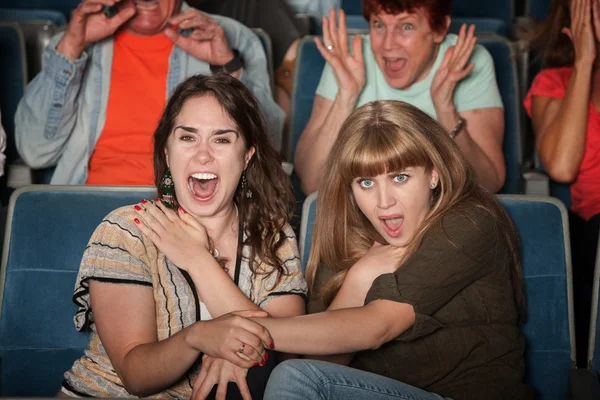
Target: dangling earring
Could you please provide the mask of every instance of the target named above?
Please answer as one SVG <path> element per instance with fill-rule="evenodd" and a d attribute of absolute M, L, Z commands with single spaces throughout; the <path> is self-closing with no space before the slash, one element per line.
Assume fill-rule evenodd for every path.
<path fill-rule="evenodd" d="M 161 202 L 167 207 L 173 209 L 175 208 L 174 197 L 174 183 L 169 169 L 167 169 L 164 174 L 161 183 Z"/>
<path fill-rule="evenodd" d="M 249 189 L 248 180 L 247 182 L 245 171 L 242 174 L 242 180 L 241 184 L 242 194 L 246 194 L 245 195 L 247 199 L 252 199 L 253 193 L 252 195 L 252 191 Z"/>

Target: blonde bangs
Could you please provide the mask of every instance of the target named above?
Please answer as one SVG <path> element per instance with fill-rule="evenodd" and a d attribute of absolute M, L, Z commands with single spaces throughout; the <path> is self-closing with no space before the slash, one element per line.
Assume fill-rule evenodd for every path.
<path fill-rule="evenodd" d="M 339 171 L 343 180 L 349 183 L 357 177 L 372 177 L 382 174 L 393 172 L 400 172 L 409 167 L 423 167 L 430 169 L 431 163 L 423 146 L 419 146 L 414 136 L 409 132 L 400 130 L 398 126 L 385 121 L 380 120 L 359 130 L 351 132 L 345 147 L 345 152 L 340 159 L 340 166 Z"/>

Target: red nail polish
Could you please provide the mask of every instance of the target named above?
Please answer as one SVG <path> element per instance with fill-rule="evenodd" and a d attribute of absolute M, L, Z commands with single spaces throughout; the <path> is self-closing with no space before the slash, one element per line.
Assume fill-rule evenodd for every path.
<path fill-rule="evenodd" d="M 257 362 L 255 362 L 253 366 L 254 367 L 258 366 L 260 364 Z"/>
<path fill-rule="evenodd" d="M 270 349 L 274 349 L 274 344 L 273 343 L 269 345 Z"/>
<path fill-rule="evenodd" d="M 138 218 L 134 218 L 133 222 L 134 221 L 137 225 L 138 224 L 139 226 L 140 222 Z"/>
<path fill-rule="evenodd" d="M 134 208 L 136 211 L 141 211 L 141 207 L 140 207 L 137 205 L 135 205 Z"/>
<path fill-rule="evenodd" d="M 266 363 L 267 362 L 263 361 L 259 364 L 264 367 L 266 364 Z"/>
<path fill-rule="evenodd" d="M 180 212 L 184 214 L 187 214 L 187 211 L 180 206 L 179 209 Z"/>
<path fill-rule="evenodd" d="M 268 361 L 269 358 L 268 353 L 265 353 L 264 356 L 264 360 L 265 362 Z"/>
<path fill-rule="evenodd" d="M 157 202 L 161 201 L 160 200 L 159 196 L 158 198 L 157 196 L 154 201 Z"/>
<path fill-rule="evenodd" d="M 143 200 L 142 198 L 141 203 L 144 204 L 148 203 L 148 201 L 144 199 Z"/>

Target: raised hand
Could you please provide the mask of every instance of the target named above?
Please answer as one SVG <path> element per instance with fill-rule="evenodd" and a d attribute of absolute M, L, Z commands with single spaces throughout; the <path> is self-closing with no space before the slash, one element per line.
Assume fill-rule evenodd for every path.
<path fill-rule="evenodd" d="M 221 26 L 211 17 L 200 12 L 194 9 L 190 9 L 182 13 L 174 16 L 169 19 L 170 23 L 182 29 L 194 29 L 189 37 L 181 35 L 171 28 L 164 29 L 165 35 L 178 46 L 187 53 L 202 61 L 204 61 L 210 64 L 222 65 L 232 60 L 234 56 L 233 52 Z"/>
<path fill-rule="evenodd" d="M 194 263 L 199 257 L 209 255 L 209 240 L 206 230 L 202 224 L 181 208 L 177 212 L 166 207 L 159 201 L 151 202 L 144 200 L 134 207 L 139 217 L 134 221 L 139 226 L 142 233 L 149 237 L 156 246 L 167 258 L 181 269 L 188 270 L 188 264 Z"/>
<path fill-rule="evenodd" d="M 107 18 L 101 11 L 103 6 L 112 6 L 122 1 L 120 0 L 83 0 L 73 12 L 72 17 L 62 38 L 57 47 L 57 50 L 67 57 L 74 60 L 78 58 L 88 44 L 93 43 L 113 35 L 116 30 L 136 14 L 135 6 L 131 3 L 122 6 L 117 13 L 111 18 Z"/>
<path fill-rule="evenodd" d="M 436 74 L 433 79 L 430 91 L 434 107 L 437 114 L 455 111 L 453 99 L 455 90 L 458 83 L 470 73 L 475 65 L 468 63 L 476 44 L 476 38 L 474 34 L 475 29 L 475 25 L 471 25 L 467 30 L 466 24 L 463 24 L 460 29 L 457 41 L 455 45 L 448 48 L 445 54 L 442 62 Z"/>
<path fill-rule="evenodd" d="M 592 6 L 589 0 L 572 0 L 569 5 L 571 21 L 570 27 L 561 28 L 561 32 L 567 35 L 571 41 L 573 45 L 575 53 L 575 63 L 581 62 L 586 63 L 593 63 L 596 57 L 595 39 L 594 35 L 595 27 L 595 19 L 598 14 L 597 9 L 599 5 L 595 4 L 595 13 L 594 24 L 592 21 Z"/>
<path fill-rule="evenodd" d="M 248 318 L 262 318 L 268 315 L 264 310 L 248 310 L 226 314 L 212 320 L 197 323 L 188 335 L 189 340 L 195 348 L 212 357 L 224 359 L 242 368 L 248 368 L 259 365 L 265 365 L 268 358 L 265 351 L 265 347 L 273 348 L 273 341 L 269 333 L 264 327 Z"/>
<path fill-rule="evenodd" d="M 331 8 L 329 18 L 323 16 L 323 43 L 316 37 L 315 42 L 319 51 L 331 67 L 335 75 L 340 94 L 356 100 L 365 85 L 365 69 L 362 46 L 362 39 L 360 35 L 356 35 L 353 39 L 352 44 L 352 54 L 349 53 L 346 20 L 344 11 L 340 9 L 339 22 L 339 28 L 336 23 L 336 14 L 334 9 Z"/>
<path fill-rule="evenodd" d="M 594 33 L 596 42 L 600 42 L 600 7 L 599 0 L 592 0 L 592 20 L 594 28 Z"/>
<path fill-rule="evenodd" d="M 191 400 L 205 400 L 211 391 L 214 385 L 218 385 L 215 400 L 225 400 L 227 392 L 227 387 L 229 382 L 236 382 L 243 400 L 252 400 L 246 379 L 248 369 L 239 367 L 225 360 L 204 355 L 202 358 L 202 363 L 199 375 L 194 384 Z"/>

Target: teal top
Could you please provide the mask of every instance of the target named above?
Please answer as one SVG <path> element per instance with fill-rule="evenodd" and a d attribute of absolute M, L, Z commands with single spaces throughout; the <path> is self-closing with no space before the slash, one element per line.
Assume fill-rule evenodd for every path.
<path fill-rule="evenodd" d="M 415 83 L 407 89 L 403 90 L 394 88 L 388 85 L 372 51 L 369 36 L 363 35 L 363 50 L 366 74 L 366 83 L 359 97 L 356 107 L 375 100 L 398 100 L 406 102 L 415 106 L 437 119 L 430 92 L 433 79 L 439 67 L 448 48 L 456 43 L 458 36 L 454 34 L 448 34 L 442 43 L 432 68 L 427 76 L 421 81 Z M 503 109 L 503 105 L 496 80 L 493 59 L 487 50 L 482 45 L 476 45 L 470 60 L 475 66 L 471 73 L 457 85 L 454 96 L 455 106 L 458 112 L 462 112 L 477 109 L 499 107 Z M 316 93 L 332 102 L 335 98 L 338 88 L 332 68 L 327 64 L 324 69 Z"/>

